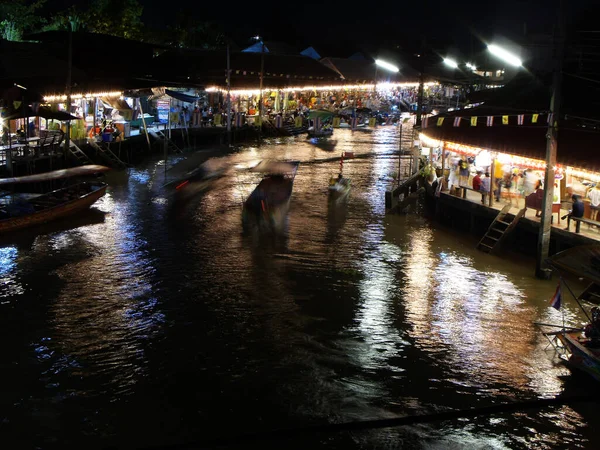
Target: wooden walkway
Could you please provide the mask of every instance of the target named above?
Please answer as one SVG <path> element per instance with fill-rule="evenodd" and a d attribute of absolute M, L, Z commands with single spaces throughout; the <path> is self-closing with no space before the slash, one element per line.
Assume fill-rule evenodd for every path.
<path fill-rule="evenodd" d="M 514 198 L 510 200 L 502 198 L 498 203 L 494 200 L 492 208 L 499 211 L 503 209 L 505 205 L 512 204 L 510 211 L 514 215 L 521 209 L 525 207 L 525 198 Z M 581 224 L 581 229 L 579 235 L 585 236 L 585 237 L 600 241 L 600 228 L 587 224 Z M 560 220 L 561 217 L 567 214 L 569 210 L 561 209 L 559 213 L 554 213 L 553 218 L 552 227 L 558 229 L 565 230 L 567 226 L 567 220 Z M 481 193 L 468 190 L 464 201 L 472 202 L 481 205 Z M 536 217 L 536 211 L 532 209 L 528 209 L 525 213 L 524 218 L 534 221 L 540 222 L 540 217 Z M 574 224 L 571 224 L 570 233 L 576 234 Z M 449 194 L 446 190 L 445 194 Z"/>

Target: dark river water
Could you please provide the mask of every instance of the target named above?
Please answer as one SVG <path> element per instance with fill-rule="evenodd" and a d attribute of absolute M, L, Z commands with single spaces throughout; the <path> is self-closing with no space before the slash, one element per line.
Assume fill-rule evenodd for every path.
<path fill-rule="evenodd" d="M 228 169 L 210 190 L 175 208 L 172 193 L 164 188 L 164 162 L 154 159 L 126 172 L 108 174 L 109 193 L 71 225 L 56 224 L 42 234 L 0 244 L 0 448 L 149 448 L 194 443 L 180 448 L 209 448 L 220 439 L 231 439 L 226 448 L 304 448 L 429 449 L 600 448 L 598 407 L 592 402 L 377 429 L 283 435 L 269 433 L 275 429 L 438 413 L 589 392 L 596 386 L 584 376 L 576 377 L 556 362 L 532 322 L 580 322 L 581 314 L 568 302 L 561 313 L 548 306 L 556 284 L 534 279 L 534 261 L 519 255 L 497 257 L 475 251 L 476 237 L 430 223 L 417 202 L 401 215 L 385 215 L 384 192 L 397 165 L 398 130 L 384 127 L 372 133 L 337 130 L 335 151 L 326 151 L 299 137 L 240 149 L 215 160 Z M 243 169 L 265 159 L 300 159 L 285 230 L 277 234 L 242 234 L 240 205 L 259 180 Z M 354 183 L 348 202 L 332 207 L 327 200 L 327 182 L 338 170 L 341 151 L 353 151 L 357 157 L 344 163 L 344 172 Z M 255 439 L 235 437 L 256 432 Z"/>

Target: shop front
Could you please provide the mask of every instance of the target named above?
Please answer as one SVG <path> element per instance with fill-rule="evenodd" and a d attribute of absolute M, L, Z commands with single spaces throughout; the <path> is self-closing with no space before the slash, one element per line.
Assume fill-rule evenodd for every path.
<path fill-rule="evenodd" d="M 453 195 L 461 195 L 462 186 L 473 189 L 473 180 L 478 175 L 483 178 L 490 177 L 491 202 L 511 203 L 520 208 L 525 207 L 537 209 L 535 204 L 527 203 L 526 199 L 539 189 L 543 190 L 546 164 L 543 160 L 450 141 L 440 140 L 429 137 L 426 132 L 419 134 L 422 152 L 438 175 L 444 179 L 442 189 Z M 568 214 L 573 195 L 578 195 L 585 205 L 584 217 L 596 220 L 597 209 L 600 203 L 600 172 L 570 165 L 557 164 L 554 171 L 553 214 Z"/>

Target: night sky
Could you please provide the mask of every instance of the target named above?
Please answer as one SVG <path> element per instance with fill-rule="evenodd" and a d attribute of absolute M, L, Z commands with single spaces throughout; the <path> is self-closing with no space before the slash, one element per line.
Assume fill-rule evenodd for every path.
<path fill-rule="evenodd" d="M 215 1 L 181 0 L 171 3 L 154 0 L 139 0 L 144 7 L 143 22 L 149 26 L 158 27 L 165 26 L 180 12 L 199 20 L 215 22 L 242 47 L 248 43 L 251 36 L 258 34 L 269 40 L 282 41 L 302 47 L 312 45 L 324 56 L 335 53 L 339 56 L 347 56 L 364 46 L 401 44 L 405 47 L 416 46 L 423 35 L 435 48 L 450 45 L 469 51 L 471 45 L 478 47 L 481 38 L 489 39 L 499 35 L 512 39 L 523 34 L 524 26 L 530 32 L 551 30 L 556 20 L 558 0 L 505 0 L 498 2 L 479 0 L 459 0 L 451 1 L 431 0 L 378 2 L 360 1 L 332 2 L 309 0 L 265 0 L 224 2 Z M 565 1 L 565 9 L 569 20 L 585 11 L 595 0 Z M 49 4 L 65 5 L 72 4 L 88 4 L 90 0 L 48 0 Z"/>

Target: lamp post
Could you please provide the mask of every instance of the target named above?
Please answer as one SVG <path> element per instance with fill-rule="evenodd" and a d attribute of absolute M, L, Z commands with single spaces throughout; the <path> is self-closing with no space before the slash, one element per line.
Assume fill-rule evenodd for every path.
<path fill-rule="evenodd" d="M 375 59 L 375 76 L 374 87 L 376 92 L 377 80 L 378 70 L 381 66 L 381 68 L 394 73 L 398 73 L 399 72 L 399 68 L 393 64 L 390 63 L 380 59 Z"/>
<path fill-rule="evenodd" d="M 548 280 L 551 276 L 551 271 L 547 266 L 546 261 L 549 255 L 549 251 L 551 228 L 552 208 L 554 193 L 554 179 L 558 145 L 557 134 L 557 124 L 561 95 L 562 73 L 562 65 L 564 50 L 564 28 L 562 15 L 563 1 L 560 0 L 560 8 L 556 55 L 554 63 L 552 94 L 550 102 L 548 128 L 546 135 L 546 167 L 544 179 L 544 195 L 542 201 L 542 212 L 538 237 L 536 259 L 536 277 Z M 488 51 L 510 65 L 517 67 L 523 66 L 521 60 L 501 47 L 492 44 L 488 46 Z"/>

